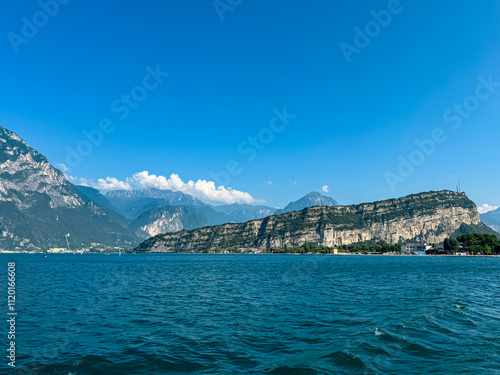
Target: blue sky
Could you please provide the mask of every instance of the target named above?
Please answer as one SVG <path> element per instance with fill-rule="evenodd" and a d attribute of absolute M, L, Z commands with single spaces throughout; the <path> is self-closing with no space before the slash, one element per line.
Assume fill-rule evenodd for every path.
<path fill-rule="evenodd" d="M 311 2 L 224 0 L 215 3 L 211 0 L 153 1 L 67 1 L 44 0 L 4 4 L 0 14 L 1 58 L 0 124 L 18 133 L 56 165 L 73 164 L 67 175 L 92 183 L 110 176 L 106 186 L 169 186 L 207 196 L 214 201 L 263 201 L 270 206 L 280 206 L 327 185 L 328 195 L 345 204 L 396 197 L 427 190 L 454 189 L 459 180 L 463 190 L 478 204 L 500 205 L 499 147 L 500 101 L 500 64 L 500 3 L 495 0 L 459 3 L 449 0 L 433 3 L 411 0 L 333 2 L 324 0 Z M 68 163 L 68 148 L 85 150 L 83 131 L 96 133 L 103 118 L 109 129 L 77 163 Z M 340 47 L 348 44 L 353 52 L 347 56 Z M 209 184 L 196 181 L 214 181 L 215 191 Z M 279 119 L 285 108 L 289 118 Z"/>

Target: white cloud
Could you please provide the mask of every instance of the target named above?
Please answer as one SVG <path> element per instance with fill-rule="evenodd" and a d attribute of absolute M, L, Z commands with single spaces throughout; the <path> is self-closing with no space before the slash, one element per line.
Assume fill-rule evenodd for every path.
<path fill-rule="evenodd" d="M 272 185 L 273 185 L 273 183 L 270 179 L 269 181 L 268 179 L 267 184 Z"/>
<path fill-rule="evenodd" d="M 109 176 L 105 178 L 107 179 L 98 179 L 97 183 L 93 187 L 99 190 L 132 190 L 132 186 L 127 182 L 120 181 L 117 179 Z"/>
<path fill-rule="evenodd" d="M 67 166 L 65 164 L 61 163 L 60 164 L 59 162 L 58 167 L 63 173 L 65 173 L 69 170 Z"/>
<path fill-rule="evenodd" d="M 100 190 L 132 190 L 132 186 L 128 182 L 124 182 L 112 177 L 107 177 L 104 179 L 98 179 L 97 182 L 88 179 L 75 177 L 65 174 L 66 179 L 74 184 L 79 185 L 90 187 Z"/>
<path fill-rule="evenodd" d="M 483 205 L 477 207 L 479 213 L 482 214 L 492 211 L 496 210 L 500 207 L 498 206 L 492 206 L 488 204 L 483 204 Z"/>
<path fill-rule="evenodd" d="M 325 186 L 322 186 L 321 190 L 326 193 L 329 193 L 328 185 L 323 185 Z"/>
<path fill-rule="evenodd" d="M 247 192 L 239 191 L 228 187 L 220 186 L 216 187 L 213 181 L 200 180 L 184 182 L 177 174 L 173 174 L 168 178 L 164 176 L 151 174 L 147 171 L 136 173 L 125 181 L 121 181 L 112 177 L 108 177 L 96 181 L 66 175 L 67 180 L 75 184 L 89 186 L 101 190 L 125 190 L 153 188 L 164 190 L 176 191 L 191 195 L 207 203 L 229 204 L 236 203 L 261 203 L 262 201 L 255 199 Z"/>
<path fill-rule="evenodd" d="M 155 188 L 163 190 L 168 190 L 177 191 L 191 195 L 201 200 L 206 202 L 230 204 L 235 203 L 258 203 L 259 201 L 255 199 L 247 192 L 235 190 L 229 187 L 227 188 L 223 186 L 216 187 L 213 181 L 202 180 L 183 182 L 179 175 L 172 173 L 168 179 L 164 176 L 157 176 L 153 174 L 150 175 L 148 171 L 142 171 L 134 174 L 132 178 L 127 180 L 127 182 L 136 185 L 141 188 Z"/>
<path fill-rule="evenodd" d="M 290 184 L 295 185 L 297 185 L 297 181 L 289 180 Z"/>

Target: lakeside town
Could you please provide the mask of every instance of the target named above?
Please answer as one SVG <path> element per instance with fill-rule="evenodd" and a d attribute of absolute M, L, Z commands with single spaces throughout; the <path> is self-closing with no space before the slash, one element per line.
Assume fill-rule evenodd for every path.
<path fill-rule="evenodd" d="M 392 245 L 383 240 L 373 244 L 361 244 L 342 245 L 334 248 L 322 246 L 315 243 L 307 243 L 298 247 L 288 247 L 273 249 L 262 249 L 251 247 L 232 247 L 225 249 L 218 246 L 213 249 L 207 250 L 197 254 L 291 254 L 314 255 L 392 255 L 417 256 L 500 256 L 500 241 L 495 235 L 471 233 L 454 238 L 447 238 L 440 244 L 430 244 L 423 242 L 410 241 Z M 105 246 L 94 242 L 91 247 L 71 250 L 69 246 L 65 248 L 51 248 L 45 251 L 21 250 L 4 250 L 0 249 L 0 253 L 51 254 L 104 254 L 147 253 L 125 248 Z"/>

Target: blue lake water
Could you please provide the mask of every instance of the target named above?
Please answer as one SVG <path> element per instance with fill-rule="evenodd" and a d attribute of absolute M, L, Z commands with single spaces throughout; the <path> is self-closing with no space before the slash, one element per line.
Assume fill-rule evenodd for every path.
<path fill-rule="evenodd" d="M 7 317 L 7 262 L 15 260 L 17 277 L 16 370 L 9 370 L 5 356 L 0 365 L 1 373 L 30 374 L 388 374 L 498 374 L 500 370 L 500 258 L 472 258 L 357 256 L 130 254 L 122 255 L 55 255 L 1 254 L 1 275 L 5 285 L 1 300 L 2 313 Z M 0 343 L 7 349 L 7 322 Z"/>

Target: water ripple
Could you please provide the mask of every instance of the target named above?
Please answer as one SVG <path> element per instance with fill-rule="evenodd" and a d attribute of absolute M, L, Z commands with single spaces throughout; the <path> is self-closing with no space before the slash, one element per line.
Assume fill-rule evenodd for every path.
<path fill-rule="evenodd" d="M 34 255 L 9 255 L 9 262 L 14 258 L 18 269 L 18 359 L 16 374 L 98 375 L 135 374 L 417 374 L 425 373 L 496 374 L 500 365 L 499 351 L 500 313 L 498 306 L 500 262 L 497 258 L 460 258 L 337 256 L 195 255 L 127 255 L 121 257 L 94 255 L 52 255 L 47 258 Z"/>

